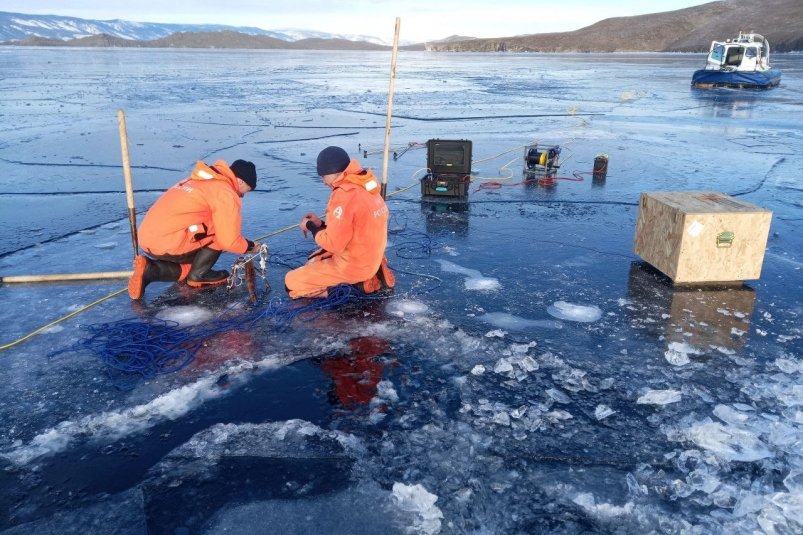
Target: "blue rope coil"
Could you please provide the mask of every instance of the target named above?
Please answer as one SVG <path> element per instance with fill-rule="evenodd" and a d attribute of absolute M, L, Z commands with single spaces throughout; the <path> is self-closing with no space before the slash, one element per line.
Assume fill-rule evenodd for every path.
<path fill-rule="evenodd" d="M 49 357 L 84 350 L 95 354 L 104 365 L 105 370 L 115 387 L 125 390 L 134 388 L 139 381 L 177 372 L 191 364 L 206 340 L 218 334 L 233 331 L 247 331 L 268 322 L 277 333 L 285 330 L 295 321 L 312 321 L 326 311 L 360 300 L 387 299 L 391 297 L 382 293 L 367 295 L 352 285 L 342 284 L 329 289 L 326 298 L 293 300 L 273 299 L 262 305 L 251 307 L 245 312 L 228 307 L 215 318 L 202 324 L 181 326 L 178 322 L 156 318 L 133 317 L 112 322 L 87 325 L 83 326 L 89 335 L 69 347 L 49 353 Z M 403 258 L 422 258 L 431 254 L 436 245 L 430 237 L 423 233 L 414 233 L 413 240 L 399 243 L 395 247 L 396 256 Z M 405 295 L 418 295 L 433 291 L 441 282 L 439 278 L 431 275 L 396 270 L 398 272 L 436 281 L 434 286 L 409 290 Z M 297 251 L 283 259 L 288 264 L 296 264 L 298 256 Z M 397 234 L 409 234 L 405 222 L 398 227 Z M 277 254 L 273 253 L 272 262 L 276 263 Z"/>
<path fill-rule="evenodd" d="M 217 334 L 238 330 L 247 331 L 258 323 L 273 322 L 273 328 L 277 331 L 285 330 L 294 320 L 311 321 L 327 310 L 333 309 L 351 301 L 373 297 L 364 294 L 352 286 L 343 284 L 330 289 L 326 298 L 300 300 L 296 301 L 272 300 L 262 307 L 256 307 L 244 314 L 228 317 L 225 310 L 219 317 L 199 325 L 181 326 L 178 322 L 154 318 L 134 317 L 106 323 L 92 324 L 83 327 L 90 334 L 69 347 L 50 353 L 49 358 L 65 353 L 86 350 L 96 355 L 104 365 L 106 373 L 118 389 L 131 389 L 141 380 L 177 372 L 193 362 L 204 341 Z"/>

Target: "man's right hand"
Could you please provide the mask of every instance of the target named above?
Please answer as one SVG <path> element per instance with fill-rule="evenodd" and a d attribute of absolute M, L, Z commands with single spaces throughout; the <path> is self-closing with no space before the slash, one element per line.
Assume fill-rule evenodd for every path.
<path fill-rule="evenodd" d="M 299 224 L 305 238 L 307 237 L 307 233 L 309 229 L 307 225 L 310 221 L 315 228 L 319 228 L 322 224 L 320 218 L 314 213 L 311 212 L 304 215 Z"/>

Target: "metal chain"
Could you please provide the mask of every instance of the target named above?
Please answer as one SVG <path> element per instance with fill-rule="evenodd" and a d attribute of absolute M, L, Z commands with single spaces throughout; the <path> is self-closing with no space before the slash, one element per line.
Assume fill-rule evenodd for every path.
<path fill-rule="evenodd" d="M 231 268 L 231 273 L 227 282 L 227 288 L 230 289 L 242 285 L 245 281 L 245 266 L 248 262 L 252 262 L 255 258 L 259 257 L 259 267 L 258 274 L 263 280 L 267 279 L 266 271 L 269 254 L 269 250 L 267 244 L 261 244 L 259 251 L 257 253 L 242 255 L 234 262 Z"/>

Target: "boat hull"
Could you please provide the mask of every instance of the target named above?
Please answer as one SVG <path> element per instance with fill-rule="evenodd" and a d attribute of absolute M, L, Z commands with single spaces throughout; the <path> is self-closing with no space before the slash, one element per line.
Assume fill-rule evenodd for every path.
<path fill-rule="evenodd" d="M 691 83 L 692 87 L 699 88 L 722 87 L 766 89 L 779 85 L 781 78 L 781 70 L 774 68 L 763 71 L 728 71 L 701 69 L 694 72 Z"/>

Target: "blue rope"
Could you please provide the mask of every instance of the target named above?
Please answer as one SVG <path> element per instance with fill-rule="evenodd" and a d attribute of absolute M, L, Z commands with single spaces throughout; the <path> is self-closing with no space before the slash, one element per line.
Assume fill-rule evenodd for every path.
<path fill-rule="evenodd" d="M 238 330 L 245 331 L 252 329 L 258 322 L 273 321 L 275 331 L 284 331 L 294 320 L 311 321 L 325 311 L 341 306 L 348 302 L 370 297 L 351 286 L 343 284 L 330 289 L 326 298 L 304 299 L 297 301 L 273 300 L 244 314 L 226 318 L 227 311 L 222 312 L 219 317 L 199 325 L 181 326 L 176 322 L 154 318 L 128 318 L 113 322 L 94 324 L 84 326 L 89 335 L 69 347 L 49 353 L 49 358 L 65 353 L 85 350 L 95 354 L 104 365 L 106 373 L 118 389 L 132 389 L 141 380 L 177 372 L 192 363 L 205 340 L 217 334 Z"/>
<path fill-rule="evenodd" d="M 392 296 L 381 293 L 368 295 L 351 285 L 343 284 L 330 288 L 326 298 L 292 300 L 274 299 L 244 312 L 229 306 L 215 318 L 199 325 L 183 326 L 176 322 L 154 318 L 129 318 L 111 322 L 83 326 L 89 335 L 70 346 L 50 353 L 49 358 L 65 353 L 86 350 L 96 355 L 103 364 L 107 375 L 118 389 L 126 390 L 134 388 L 139 381 L 179 371 L 192 363 L 205 340 L 220 333 L 252 330 L 257 324 L 272 323 L 275 332 L 285 331 L 293 321 L 312 321 L 327 311 L 355 301 L 384 299 L 429 293 L 441 284 L 439 277 L 397 270 L 395 271 L 437 281 L 435 286 L 421 289 L 412 289 L 404 294 Z M 396 256 L 403 258 L 422 258 L 431 254 L 436 245 L 427 234 L 415 232 L 414 240 L 398 243 L 395 249 Z M 290 263 L 296 263 L 297 252 L 284 258 Z M 397 234 L 411 234 L 406 228 L 406 221 Z M 271 259 L 274 264 L 277 256 L 274 252 Z"/>

